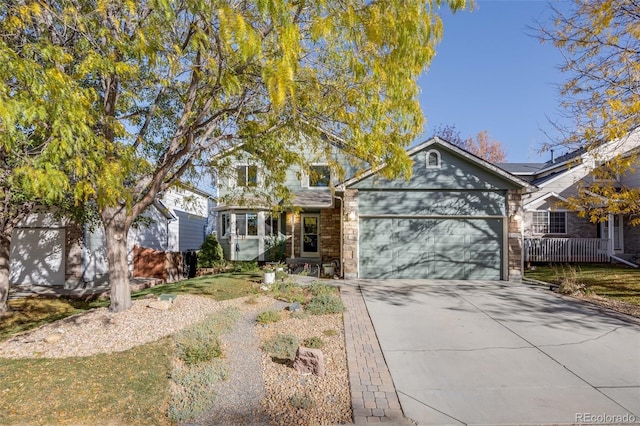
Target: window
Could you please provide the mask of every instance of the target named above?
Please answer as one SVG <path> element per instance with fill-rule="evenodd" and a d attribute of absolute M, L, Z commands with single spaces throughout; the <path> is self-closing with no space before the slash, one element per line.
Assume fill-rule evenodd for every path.
<path fill-rule="evenodd" d="M 280 233 L 279 222 L 279 216 L 275 213 L 265 213 L 265 235 L 270 236 L 278 236 Z"/>
<path fill-rule="evenodd" d="M 532 220 L 532 230 L 534 234 L 566 234 L 566 212 L 533 211 Z"/>
<path fill-rule="evenodd" d="M 257 166 L 249 165 L 241 165 L 236 167 L 237 177 L 236 183 L 238 187 L 253 187 L 257 186 L 257 180 L 258 171 Z"/>
<path fill-rule="evenodd" d="M 331 173 L 330 169 L 328 165 L 321 165 L 318 164 L 310 166 L 309 170 L 309 174 L 304 174 L 302 181 L 302 186 L 305 187 L 316 188 L 329 187 L 331 180 Z"/>
<path fill-rule="evenodd" d="M 257 224 L 258 220 L 257 217 L 257 213 L 245 213 L 241 214 L 236 214 L 236 234 L 239 236 L 257 236 Z"/>
<path fill-rule="evenodd" d="M 225 213 L 221 215 L 221 236 L 228 236 L 230 231 L 230 214 L 226 213 Z"/>
<path fill-rule="evenodd" d="M 440 155 L 438 151 L 434 150 L 431 150 L 426 153 L 426 166 L 428 169 L 431 168 L 440 168 L 441 166 Z"/>

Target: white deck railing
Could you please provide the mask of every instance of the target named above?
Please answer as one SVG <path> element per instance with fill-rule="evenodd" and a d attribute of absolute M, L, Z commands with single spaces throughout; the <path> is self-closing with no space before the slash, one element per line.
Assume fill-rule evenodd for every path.
<path fill-rule="evenodd" d="M 592 238 L 524 238 L 524 259 L 528 262 L 607 262 L 610 260 L 608 252 L 608 239 Z"/>

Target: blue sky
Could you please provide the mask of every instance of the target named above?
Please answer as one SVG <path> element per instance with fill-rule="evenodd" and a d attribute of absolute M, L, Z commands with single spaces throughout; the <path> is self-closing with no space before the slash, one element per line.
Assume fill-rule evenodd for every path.
<path fill-rule="evenodd" d="M 557 68 L 562 59 L 559 51 L 551 44 L 541 44 L 526 27 L 538 20 L 543 21 L 551 15 L 547 1 L 489 0 L 476 0 L 476 6 L 472 12 L 466 11 L 452 14 L 443 6 L 441 13 L 444 25 L 444 38 L 436 48 L 437 53 L 428 71 L 420 79 L 421 92 L 420 101 L 427 120 L 426 129 L 419 141 L 426 139 L 439 124 L 456 126 L 462 137 L 474 136 L 482 130 L 487 130 L 493 138 L 501 142 L 506 151 L 508 162 L 530 162 L 547 161 L 549 153 L 539 153 L 542 143 L 550 141 L 545 132 L 554 135 L 554 130 L 547 118 L 556 119 L 560 117 L 558 110 L 559 100 L 557 86 L 566 78 Z"/>

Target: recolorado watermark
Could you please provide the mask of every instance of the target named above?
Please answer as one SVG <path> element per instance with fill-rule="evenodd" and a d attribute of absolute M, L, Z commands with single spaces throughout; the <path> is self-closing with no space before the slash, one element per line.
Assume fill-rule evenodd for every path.
<path fill-rule="evenodd" d="M 575 418 L 575 423 L 580 424 L 629 424 L 636 423 L 636 421 L 640 419 L 636 418 L 633 414 L 628 413 L 624 414 L 605 414 L 583 413 L 576 413 Z"/>

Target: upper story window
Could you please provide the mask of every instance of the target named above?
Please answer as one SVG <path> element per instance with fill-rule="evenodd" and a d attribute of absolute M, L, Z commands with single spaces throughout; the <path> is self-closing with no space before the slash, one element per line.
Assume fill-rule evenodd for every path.
<path fill-rule="evenodd" d="M 237 177 L 236 182 L 236 186 L 241 187 L 253 187 L 257 186 L 258 182 L 258 170 L 257 166 L 253 165 L 240 165 L 236 167 L 236 175 Z"/>
<path fill-rule="evenodd" d="M 440 153 L 436 150 L 431 150 L 426 153 L 426 167 L 429 168 L 440 168 L 441 166 L 441 160 Z"/>
<path fill-rule="evenodd" d="M 566 212 L 562 211 L 534 211 L 532 214 L 532 230 L 534 234 L 567 234 L 566 216 Z"/>
<path fill-rule="evenodd" d="M 309 167 L 309 173 L 303 176 L 302 185 L 303 187 L 316 188 L 329 187 L 331 180 L 331 172 L 329 166 L 324 164 L 314 164 Z"/>

